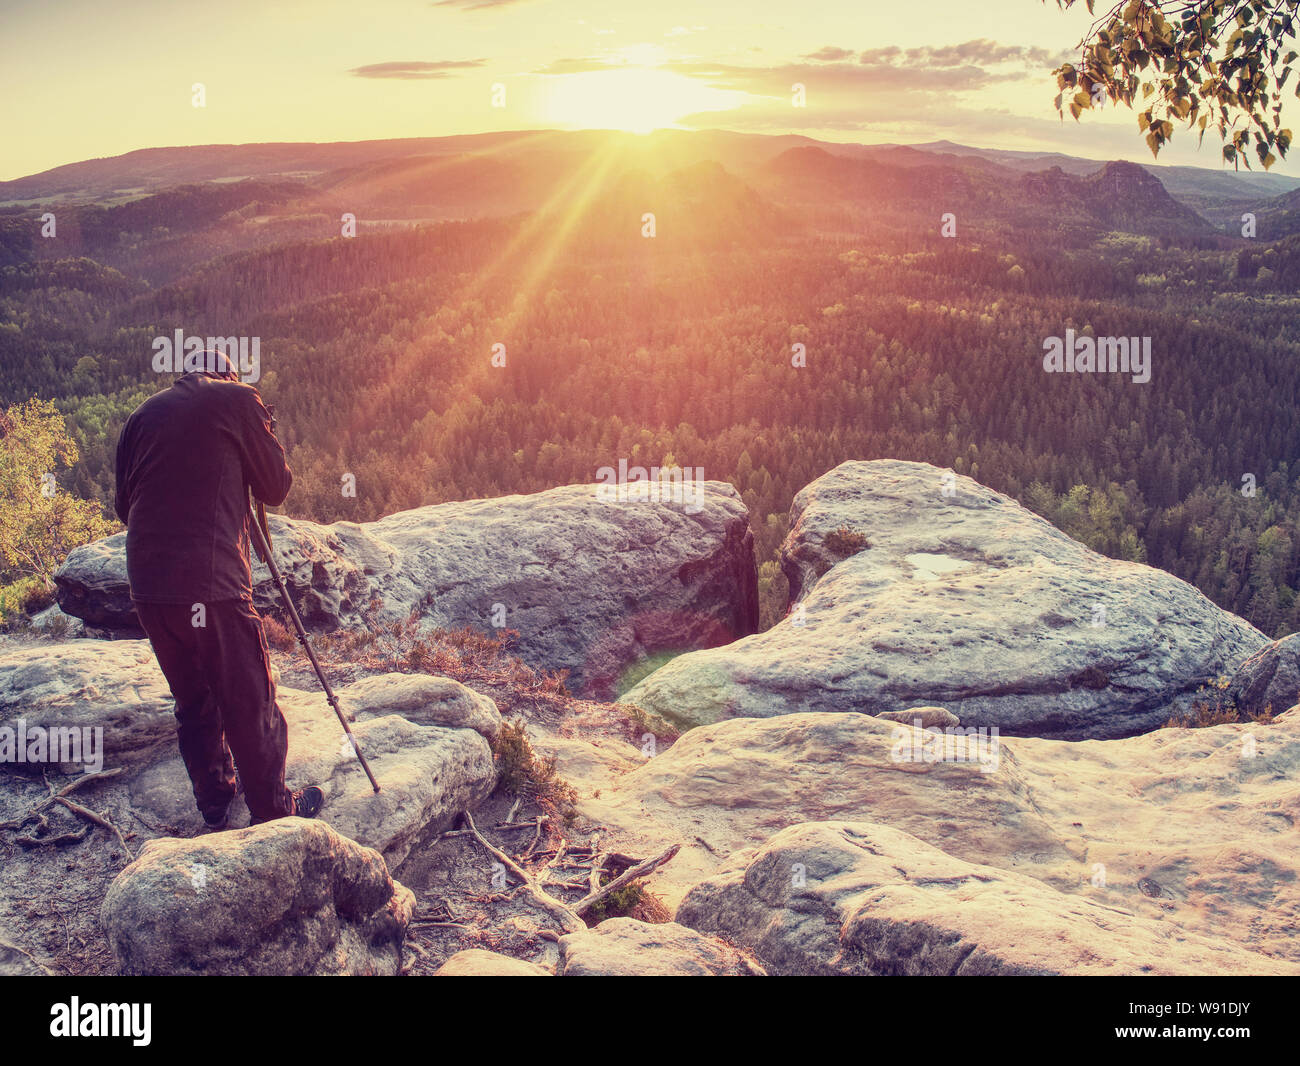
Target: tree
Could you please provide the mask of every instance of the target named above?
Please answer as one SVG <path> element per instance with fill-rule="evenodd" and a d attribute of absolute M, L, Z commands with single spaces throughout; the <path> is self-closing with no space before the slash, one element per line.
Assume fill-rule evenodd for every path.
<path fill-rule="evenodd" d="M 33 398 L 24 404 L 12 406 L 0 414 L 0 567 L 12 577 L 36 577 L 49 589 L 53 587 L 52 576 L 72 548 L 111 533 L 114 526 L 105 519 L 98 505 L 60 490 L 55 477 L 56 466 L 68 467 L 78 461 L 78 450 L 53 402 Z"/>
<path fill-rule="evenodd" d="M 1093 22 L 1079 44 L 1081 54 L 1078 63 L 1066 63 L 1055 71 L 1060 91 L 1054 103 L 1062 117 L 1067 108 L 1075 119 L 1109 99 L 1132 108 L 1150 102 L 1136 117 L 1154 157 L 1172 137 L 1175 121 L 1197 129 L 1201 140 L 1212 125 L 1222 141 L 1224 160 L 1250 168 L 1251 149 L 1266 170 L 1291 147 L 1291 131 L 1281 126 L 1282 97 L 1298 53 L 1292 49 L 1300 0 L 1121 0 Z M 1078 0 L 1056 0 L 1062 10 L 1073 7 Z M 1095 0 L 1084 0 L 1090 14 L 1094 14 Z"/>

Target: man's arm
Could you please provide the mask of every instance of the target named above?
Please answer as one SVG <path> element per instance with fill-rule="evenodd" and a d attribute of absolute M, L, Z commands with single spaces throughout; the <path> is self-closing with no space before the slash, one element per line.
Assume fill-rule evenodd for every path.
<path fill-rule="evenodd" d="M 115 462 L 115 498 L 114 502 L 116 514 L 123 524 L 127 525 L 131 502 L 127 474 L 127 451 L 125 444 L 128 428 L 124 425 L 117 442 Z"/>
<path fill-rule="evenodd" d="M 275 436 L 272 417 L 256 390 L 250 386 L 243 407 L 245 423 L 240 436 L 244 477 L 256 498 L 271 506 L 277 506 L 287 498 L 293 479 L 283 448 Z"/>

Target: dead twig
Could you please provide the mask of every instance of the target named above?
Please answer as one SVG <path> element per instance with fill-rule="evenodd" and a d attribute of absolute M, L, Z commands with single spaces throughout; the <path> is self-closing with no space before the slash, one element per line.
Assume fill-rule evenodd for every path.
<path fill-rule="evenodd" d="M 658 856 L 635 865 L 609 883 L 590 893 L 571 907 L 575 914 L 581 915 L 596 903 L 635 880 L 644 877 L 672 859 L 680 849 L 681 844 L 674 844 Z"/>
<path fill-rule="evenodd" d="M 536 876 L 536 880 L 539 885 L 544 884 L 548 874 L 553 866 L 562 860 L 567 848 L 567 841 L 562 839 L 558 848 L 554 855 L 548 859 Z"/>
<path fill-rule="evenodd" d="M 536 821 L 536 831 L 533 839 L 529 846 L 521 856 L 521 861 L 526 861 L 532 854 L 540 841 L 543 829 L 547 820 L 544 815 L 540 815 Z"/>
<path fill-rule="evenodd" d="M 76 803 L 63 795 L 57 795 L 54 800 L 79 816 L 111 831 L 116 837 L 129 859 L 134 862 L 134 855 L 122 834 L 114 824 L 105 817 L 91 810 Z"/>
<path fill-rule="evenodd" d="M 597 892 L 600 888 L 600 877 L 606 861 L 606 856 L 600 854 L 594 861 L 589 871 L 588 884 L 588 895 Z"/>
<path fill-rule="evenodd" d="M 53 837 L 38 837 L 27 835 L 23 835 L 15 838 L 15 842 L 23 847 L 46 846 L 58 846 L 68 843 L 75 843 L 84 840 L 91 830 L 91 826 L 83 826 L 80 832 L 69 832 Z"/>
<path fill-rule="evenodd" d="M 0 830 L 11 830 L 20 828 L 29 821 L 36 819 L 42 821 L 42 828 L 48 827 L 41 814 L 61 799 L 70 795 L 91 782 L 114 777 L 122 773 L 121 767 L 105 771 L 82 775 L 60 790 L 56 792 L 46 779 L 45 783 L 50 795 L 31 808 L 18 819 L 0 822 Z"/>
<path fill-rule="evenodd" d="M 487 841 L 477 829 L 470 813 L 467 809 L 463 814 L 467 825 L 480 845 L 505 866 L 507 870 L 520 880 L 534 900 L 542 907 L 553 915 L 566 932 L 575 932 L 587 929 L 586 925 L 577 914 L 564 904 L 552 897 L 536 884 L 530 874 L 511 857 Z"/>

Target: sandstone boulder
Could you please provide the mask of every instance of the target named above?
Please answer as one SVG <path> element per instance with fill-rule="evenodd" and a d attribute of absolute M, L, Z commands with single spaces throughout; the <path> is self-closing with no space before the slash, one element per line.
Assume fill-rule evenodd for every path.
<path fill-rule="evenodd" d="M 1279 714 L 1300 703 L 1300 632 L 1267 645 L 1243 662 L 1230 679 L 1225 694 L 1239 710 L 1248 714 L 1262 714 L 1270 709 L 1273 714 Z"/>
<path fill-rule="evenodd" d="M 904 710 L 879 712 L 875 717 L 885 720 L 907 725 L 918 725 L 923 728 L 936 727 L 942 729 L 961 725 L 958 717 L 944 708 L 938 707 L 916 707 Z"/>
<path fill-rule="evenodd" d="M 591 929 L 563 936 L 559 942 L 561 976 L 765 976 L 763 970 L 744 954 L 718 938 L 703 935 L 676 923 L 650 924 L 628 918 L 613 918 L 605 921 Z"/>
<path fill-rule="evenodd" d="M 597 485 L 572 485 L 534 494 L 434 505 L 391 515 L 376 522 L 321 524 L 268 516 L 279 565 L 309 628 L 360 627 L 373 599 L 379 621 L 406 619 L 414 610 L 430 627 L 518 630 L 517 653 L 540 670 L 569 670 L 574 689 L 609 695 L 626 667 L 653 653 L 714 646 L 753 632 L 757 625 L 757 577 L 747 511 L 735 488 L 722 482 L 703 482 L 697 499 L 662 499 L 644 483 L 629 486 L 626 500 L 608 500 Z M 56 576 L 61 609 L 99 626 L 134 626 L 126 581 L 123 534 L 75 550 Z M 254 565 L 255 599 L 262 610 L 278 606 L 268 570 L 259 562 Z"/>
<path fill-rule="evenodd" d="M 691 731 L 667 749 L 581 802 L 581 813 L 609 827 L 610 847 L 649 856 L 676 842 L 682 851 L 648 879 L 648 887 L 672 909 L 695 883 L 714 877 L 731 856 L 763 845 L 778 830 L 810 821 L 868 822 L 899 830 L 960 861 L 1027 876 L 1068 897 L 1078 896 L 1267 959 L 1300 963 L 1294 928 L 1300 909 L 1300 856 L 1294 846 L 1295 825 L 1300 822 L 1300 706 L 1264 725 L 1241 723 L 1195 729 L 1169 728 L 1122 740 L 1070 742 L 1031 738 L 999 738 L 997 749 L 942 730 L 918 729 L 868 716 L 826 712 L 724 722 Z M 565 774 L 566 752 L 561 749 L 559 771 Z"/>
<path fill-rule="evenodd" d="M 1132 736 L 1158 727 L 1191 701 L 1202 682 L 1231 671 L 1268 642 L 1253 626 L 1215 606 L 1191 585 L 1151 567 L 1106 558 L 1076 542 L 1009 498 L 964 477 L 919 462 L 845 462 L 803 489 L 792 502 L 791 531 L 781 551 L 794 602 L 792 612 L 772 629 L 723 647 L 683 654 L 647 676 L 622 699 L 689 726 L 736 717 L 763 717 L 805 711 L 878 712 L 941 704 L 969 726 L 998 727 L 1002 734 L 1078 739 Z"/>
<path fill-rule="evenodd" d="M 650 886 L 672 907 L 686 887 L 715 870 L 722 857 L 761 844 L 778 828 L 809 821 L 870 819 L 887 822 L 964 858 L 1012 866 L 1030 861 L 1052 867 L 1064 864 L 1078 878 L 1076 835 L 1046 820 L 1038 810 L 1019 757 L 1004 744 L 966 759 L 926 760 L 925 741 L 945 738 L 866 715 L 812 713 L 722 722 L 688 732 L 671 747 L 602 789 L 598 799 L 584 798 L 583 812 L 628 834 L 620 849 L 649 856 L 676 842 L 686 845 L 673 861 L 651 876 Z"/>
<path fill-rule="evenodd" d="M 692 889 L 678 910 L 677 920 L 702 932 L 724 936 L 752 951 L 774 975 L 948 976 L 953 975 L 1203 975 L 1209 973 L 1300 974 L 1300 965 L 1247 952 L 1234 944 L 1188 933 L 1175 922 L 1154 923 L 1112 904 L 1103 896 L 1067 895 L 1020 873 L 960 860 L 896 829 L 870 822 L 822 822 L 785 828 L 754 852 L 743 854 L 716 876 Z"/>
<path fill-rule="evenodd" d="M 112 884 L 102 906 L 102 921 L 120 973 L 131 975 L 395 975 L 400 970 L 402 940 L 416 903 L 413 894 L 390 877 L 382 856 L 343 837 L 322 822 L 294 818 L 191 840 L 153 839 Z"/>
<path fill-rule="evenodd" d="M 417 845 L 450 826 L 463 810 L 476 808 L 495 788 L 496 771 L 489 743 L 472 730 L 419 725 L 395 715 L 364 719 L 353 726 L 353 733 L 382 787 L 375 795 L 333 714 L 320 695 L 282 687 L 279 698 L 289 725 L 289 752 L 285 777 L 291 789 L 318 783 L 327 797 L 319 818 L 350 838 L 381 853 L 392 869 L 400 865 Z M 149 819 L 197 833 L 201 827 L 182 760 L 176 755 L 160 761 L 130 781 L 132 807 Z M 232 826 L 247 825 L 248 813 L 241 795 L 232 809 Z"/>
<path fill-rule="evenodd" d="M 130 594 L 125 553 L 126 533 L 122 532 L 72 549 L 55 577 L 58 605 L 65 614 L 82 619 L 87 625 L 112 630 L 130 630 L 134 636 L 139 630 L 139 622 Z"/>
<path fill-rule="evenodd" d="M 484 949 L 469 949 L 460 951 L 448 958 L 434 976 L 553 976 L 550 972 L 539 965 Z"/>
<path fill-rule="evenodd" d="M 342 688 L 341 703 L 357 720 L 352 729 L 383 789 L 375 796 L 323 694 L 281 686 L 277 695 L 289 725 L 289 755 L 285 773 L 290 787 L 319 784 L 327 793 L 323 818 L 343 834 L 381 852 L 392 866 L 398 866 L 419 842 L 448 827 L 463 810 L 477 807 L 495 788 L 496 770 L 488 738 L 499 729 L 500 717 L 493 701 L 450 679 L 418 675 L 380 675 Z M 127 762 L 128 774 L 120 779 L 128 788 L 133 809 L 150 821 L 192 834 L 202 830 L 187 774 L 175 745 L 174 702 L 147 641 L 78 640 L 56 645 L 41 643 L 0 654 L 0 754 L 25 735 L 29 750 L 38 729 L 76 730 L 81 740 L 80 763 L 62 763 L 64 772 L 115 768 Z M 248 824 L 242 795 L 231 810 L 234 825 Z M 47 763 L 56 754 L 47 744 Z"/>
<path fill-rule="evenodd" d="M 21 719 L 29 736 L 34 728 L 76 730 L 83 741 L 88 735 L 97 746 L 94 730 L 100 730 L 103 759 L 116 761 L 148 750 L 175 735 L 174 700 L 147 642 L 80 639 L 58 644 L 39 643 L 0 653 L 0 729 L 19 730 Z M 65 762 L 64 770 L 72 773 L 80 767 Z"/>
<path fill-rule="evenodd" d="M 352 709 L 360 718 L 394 714 L 414 723 L 474 730 L 489 741 L 495 740 L 503 721 L 494 701 L 451 679 L 424 674 L 387 673 L 364 678 L 340 689 L 337 693 L 345 710 Z"/>

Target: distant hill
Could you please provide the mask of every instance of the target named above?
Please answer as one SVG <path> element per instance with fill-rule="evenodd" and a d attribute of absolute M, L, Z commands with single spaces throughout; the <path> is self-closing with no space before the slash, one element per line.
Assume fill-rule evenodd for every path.
<path fill-rule="evenodd" d="M 1135 165 L 1156 177 L 1170 194 L 1177 198 L 1185 196 L 1213 196 L 1245 200 L 1278 195 L 1300 188 L 1300 178 L 1260 171 L 1240 171 L 1176 165 L 1170 166 L 1141 163 Z M 1105 161 L 1054 153 L 976 148 L 944 140 L 909 146 L 916 153 L 974 156 L 992 161 L 1013 169 L 1036 171 L 1057 167 L 1070 174 L 1089 175 L 1101 169 Z"/>
<path fill-rule="evenodd" d="M 303 179 L 347 194 L 359 188 L 376 204 L 411 204 L 424 196 L 452 207 L 433 214 L 507 214 L 531 205 L 530 190 L 510 180 L 510 167 L 527 167 L 530 187 L 551 188 L 583 157 L 592 158 L 614 143 L 622 156 L 637 157 L 644 168 L 662 173 L 710 159 L 743 176 L 790 150 L 810 146 L 840 157 L 874 160 L 901 167 L 931 164 L 934 160 L 970 166 L 979 161 L 1017 172 L 1044 171 L 1056 166 L 1068 175 L 1085 176 L 1101 171 L 1105 162 L 1053 153 L 978 148 L 941 140 L 913 145 L 832 143 L 797 135 L 761 135 L 709 130 L 697 131 L 662 130 L 648 136 L 606 131 L 542 131 L 488 133 L 448 137 L 321 143 L 277 143 L 154 148 L 69 164 L 0 184 L 0 205 L 39 202 L 122 202 L 183 184 L 254 179 Z M 1224 203 L 1256 202 L 1300 189 L 1300 179 L 1276 174 L 1196 167 L 1135 164 L 1159 179 L 1170 194 L 1197 210 L 1213 212 Z"/>
<path fill-rule="evenodd" d="M 888 211 L 923 214 L 927 225 L 937 226 L 940 215 L 949 211 L 976 224 L 996 224 L 1016 229 L 1076 230 L 1082 233 L 1111 230 L 1158 236 L 1212 236 L 1213 229 L 1203 218 L 1170 195 L 1159 181 L 1141 166 L 1122 162 L 1111 162 L 1083 177 L 1055 167 L 1039 172 L 1020 172 L 978 157 L 932 154 L 897 146 L 851 157 L 814 147 L 793 148 L 770 162 L 766 173 L 781 197 L 809 205 L 825 204 L 829 197 L 869 212 Z"/>
<path fill-rule="evenodd" d="M 1262 241 L 1273 241 L 1300 234 L 1300 188 L 1250 207 L 1256 215 L 1256 237 Z"/>

